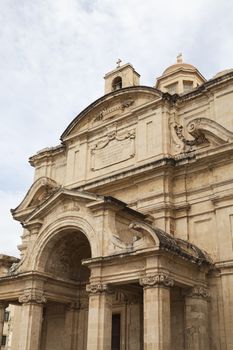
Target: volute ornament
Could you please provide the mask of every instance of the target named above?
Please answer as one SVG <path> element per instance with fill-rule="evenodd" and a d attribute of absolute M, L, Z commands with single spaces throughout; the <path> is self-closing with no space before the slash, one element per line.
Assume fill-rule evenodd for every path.
<path fill-rule="evenodd" d="M 155 275 L 150 275 L 143 277 L 139 280 L 140 285 L 141 285 L 145 288 L 147 288 L 157 286 L 172 287 L 174 284 L 174 280 L 169 277 L 168 275 L 162 274 L 157 274 Z"/>

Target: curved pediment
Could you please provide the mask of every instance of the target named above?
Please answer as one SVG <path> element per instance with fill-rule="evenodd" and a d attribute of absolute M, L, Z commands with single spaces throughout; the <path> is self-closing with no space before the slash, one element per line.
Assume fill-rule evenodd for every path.
<path fill-rule="evenodd" d="M 64 141 L 72 137 L 73 136 L 99 126 L 105 122 L 111 121 L 116 118 L 142 106 L 146 105 L 148 103 L 161 98 L 162 94 L 160 91 L 154 88 L 142 86 L 138 86 L 134 87 L 129 87 L 107 94 L 97 100 L 90 105 L 77 116 L 69 125 L 61 136 L 61 140 Z"/>
<path fill-rule="evenodd" d="M 228 130 L 218 123 L 213 120 L 206 118 L 202 117 L 204 118 L 197 118 L 190 121 L 187 125 L 187 131 L 197 140 L 201 138 L 201 136 L 203 140 L 205 139 L 210 143 L 214 145 L 220 145 L 226 143 L 233 142 L 233 132 L 232 132 Z"/>
<path fill-rule="evenodd" d="M 137 240 L 136 241 L 140 242 L 144 236 L 149 237 L 154 241 L 155 245 L 158 249 L 168 251 L 172 253 L 172 254 L 176 254 L 183 258 L 183 259 L 188 260 L 193 263 L 198 263 L 196 264 L 201 265 L 204 263 L 211 264 L 211 260 L 207 253 L 202 250 L 195 245 L 187 241 L 180 239 L 176 238 L 173 236 L 158 228 L 153 227 L 147 223 L 143 222 L 132 222 L 130 225 L 130 229 L 138 232 Z"/>
<path fill-rule="evenodd" d="M 176 154 L 193 151 L 194 150 L 202 149 L 203 147 L 212 148 L 233 142 L 233 133 L 225 128 L 214 120 L 203 117 L 190 120 L 185 127 L 185 128 L 181 125 L 173 118 L 171 118 L 170 123 L 171 133 L 173 142 L 176 150 Z"/>
<path fill-rule="evenodd" d="M 19 206 L 14 209 L 11 210 L 13 217 L 17 220 L 22 220 L 28 215 L 37 207 L 40 205 L 54 193 L 59 187 L 55 181 L 47 177 L 41 177 L 36 181 L 34 182 L 28 191 L 26 195 L 22 201 L 19 205 Z"/>

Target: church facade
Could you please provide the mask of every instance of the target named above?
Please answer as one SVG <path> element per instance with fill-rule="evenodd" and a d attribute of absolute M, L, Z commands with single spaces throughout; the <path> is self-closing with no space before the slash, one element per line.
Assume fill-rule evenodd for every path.
<path fill-rule="evenodd" d="M 233 348 L 233 151 L 233 70 L 224 71 L 207 81 L 194 66 L 182 62 L 182 57 L 178 56 L 177 63 L 167 68 L 158 79 L 154 87 L 140 85 L 140 77 L 131 64 L 119 65 L 105 76 L 105 94 L 86 108 L 71 122 L 62 135 L 60 145 L 42 150 L 29 159 L 35 170 L 35 178 L 24 199 L 11 213 L 23 226 L 22 242 L 19 248 L 21 255 L 19 260 L 2 255 L 0 273 L 0 314 L 3 315 L 7 304 L 17 304 L 16 324 L 11 339 L 11 350 L 227 350 Z"/>

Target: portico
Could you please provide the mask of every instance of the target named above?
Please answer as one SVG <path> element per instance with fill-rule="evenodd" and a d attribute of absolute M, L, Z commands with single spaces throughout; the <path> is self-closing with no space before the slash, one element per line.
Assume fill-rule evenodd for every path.
<path fill-rule="evenodd" d="M 197 341 L 208 350 L 208 296 L 206 275 L 211 265 L 209 257 L 198 248 L 182 240 L 177 240 L 161 230 L 153 227 L 149 217 L 129 208 L 126 204 L 111 197 L 98 196 L 88 193 L 62 190 L 54 192 L 44 206 L 33 212 L 25 220 L 24 213 L 29 209 L 21 207 L 20 214 L 24 221 L 28 237 L 36 239 L 31 247 L 31 253 L 24 257 L 23 263 L 31 268 L 26 272 L 20 272 L 20 265 L 16 274 L 13 267 L 10 275 L 1 280 L 0 297 L 1 301 L 21 304 L 21 328 L 14 348 L 18 350 L 73 350 L 78 349 L 99 350 L 119 349 L 146 350 L 170 350 L 174 341 L 187 344 L 190 350 L 196 349 Z M 173 339 L 175 333 L 172 329 L 173 317 L 179 317 L 180 340 Z M 198 318 L 202 318 L 201 333 L 197 328 Z M 50 220 L 56 216 L 56 220 Z"/>

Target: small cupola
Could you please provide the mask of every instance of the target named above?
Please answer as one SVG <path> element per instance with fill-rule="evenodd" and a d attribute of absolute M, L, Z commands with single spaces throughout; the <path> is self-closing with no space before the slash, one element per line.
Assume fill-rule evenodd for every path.
<path fill-rule="evenodd" d="M 197 87 L 206 81 L 206 80 L 198 70 L 197 68 L 190 64 L 184 63 L 183 58 L 181 52 L 177 57 L 177 62 L 169 67 L 163 72 L 162 76 L 158 77 L 156 83 L 155 87 L 163 92 L 167 92 L 171 94 L 179 94 L 186 93 Z"/>
<path fill-rule="evenodd" d="M 117 68 L 112 71 L 111 71 L 104 76 L 105 82 L 105 94 L 115 91 L 119 90 L 122 88 L 133 86 L 138 86 L 140 83 L 140 75 L 138 74 L 130 63 L 127 63 L 123 65 L 121 65 L 121 61 L 120 58 L 117 62 Z"/>

